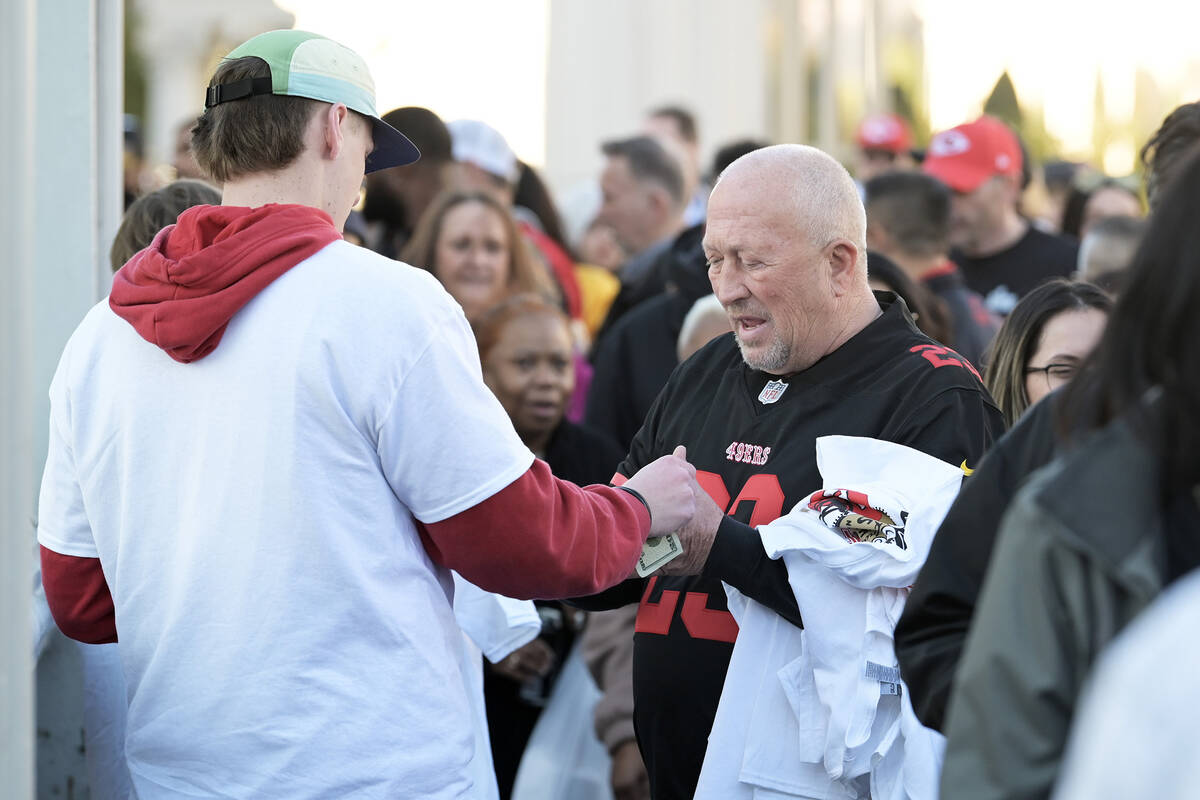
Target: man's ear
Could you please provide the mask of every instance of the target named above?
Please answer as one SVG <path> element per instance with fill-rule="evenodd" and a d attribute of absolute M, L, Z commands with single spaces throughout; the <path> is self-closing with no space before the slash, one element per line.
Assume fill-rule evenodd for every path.
<path fill-rule="evenodd" d="M 324 136 L 325 153 L 329 159 L 334 160 L 338 158 L 344 146 L 345 140 L 345 126 L 350 124 L 350 116 L 348 108 L 344 104 L 339 103 L 329 105 L 327 109 L 322 112 L 322 125 Z"/>
<path fill-rule="evenodd" d="M 838 238 L 827 247 L 827 261 L 830 272 L 830 282 L 834 290 L 835 295 L 841 296 L 849 292 L 855 281 L 858 268 L 859 248 L 848 239 Z"/>
<path fill-rule="evenodd" d="M 1015 207 L 1019 208 L 1023 191 L 1021 187 L 1022 177 L 1020 174 L 1008 174 L 1000 176 L 1004 187 L 1004 195 L 1009 204 Z"/>

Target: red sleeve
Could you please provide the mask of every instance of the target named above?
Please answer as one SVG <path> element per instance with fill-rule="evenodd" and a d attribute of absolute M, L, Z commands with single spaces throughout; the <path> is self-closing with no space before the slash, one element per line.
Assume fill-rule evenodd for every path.
<path fill-rule="evenodd" d="M 631 576 L 650 528 L 650 516 L 643 504 L 629 493 L 598 485 L 582 488 L 554 477 L 545 461 L 536 460 L 529 470 L 509 486 L 477 505 L 438 523 L 418 523 L 425 546 L 432 558 L 483 589 L 519 599 L 551 599 L 595 594 Z"/>
<path fill-rule="evenodd" d="M 117 641 L 113 600 L 98 559 L 63 555 L 42 546 L 40 550 L 43 587 L 51 613 L 61 631 L 68 637 L 90 644 L 112 643 Z"/>

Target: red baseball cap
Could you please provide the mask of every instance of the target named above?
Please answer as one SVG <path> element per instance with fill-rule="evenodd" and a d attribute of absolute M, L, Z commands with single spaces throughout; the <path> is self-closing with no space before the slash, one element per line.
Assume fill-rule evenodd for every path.
<path fill-rule="evenodd" d="M 912 145 L 911 131 L 906 121 L 897 115 L 890 113 L 870 115 L 862 121 L 857 130 L 856 139 L 859 147 L 865 150 L 882 150 L 897 153 L 908 151 Z"/>
<path fill-rule="evenodd" d="M 924 172 L 937 178 L 956 192 L 971 193 L 994 175 L 1020 175 L 1023 165 L 1022 153 L 1016 136 L 1008 126 L 997 118 L 985 115 L 976 120 L 937 134 L 931 141 L 922 167 Z"/>

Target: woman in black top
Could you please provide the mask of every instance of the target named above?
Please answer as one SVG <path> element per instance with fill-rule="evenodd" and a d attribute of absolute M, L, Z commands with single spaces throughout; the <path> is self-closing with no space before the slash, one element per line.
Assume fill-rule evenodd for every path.
<path fill-rule="evenodd" d="M 564 416 L 575 382 L 569 321 L 561 311 L 536 295 L 518 294 L 478 315 L 473 322 L 485 381 L 508 414 L 519 436 L 535 455 L 548 463 L 554 475 L 581 485 L 608 483 L 624 455 L 617 445 L 601 433 L 566 420 Z M 485 671 L 484 689 L 493 757 L 501 799 L 510 796 L 521 756 L 561 665 L 565 659 L 582 624 L 583 613 L 557 602 L 538 602 L 543 627 L 539 637 Z"/>

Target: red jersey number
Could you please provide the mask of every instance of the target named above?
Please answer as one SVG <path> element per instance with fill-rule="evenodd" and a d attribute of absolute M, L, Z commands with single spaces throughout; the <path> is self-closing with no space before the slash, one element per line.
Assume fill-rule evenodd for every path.
<path fill-rule="evenodd" d="M 771 522 L 782 514 L 785 495 L 776 475 L 763 473 L 751 476 L 733 501 L 723 479 L 719 474 L 697 470 L 697 481 L 719 507 L 729 514 L 734 514 L 742 502 L 754 502 L 754 508 L 748 524 L 756 526 Z M 680 616 L 682 623 L 692 638 L 734 643 L 739 627 L 729 611 L 708 608 L 708 594 L 703 592 L 686 592 Z M 680 601 L 678 590 L 663 590 L 657 603 L 649 600 L 658 579 L 656 575 L 650 579 L 641 600 L 635 627 L 636 632 L 667 635 Z"/>
<path fill-rule="evenodd" d="M 931 344 L 910 347 L 910 352 L 918 353 L 936 368 L 948 366 L 954 366 L 967 369 L 977 378 L 982 380 L 979 374 L 973 365 L 961 356 L 948 348 Z"/>

